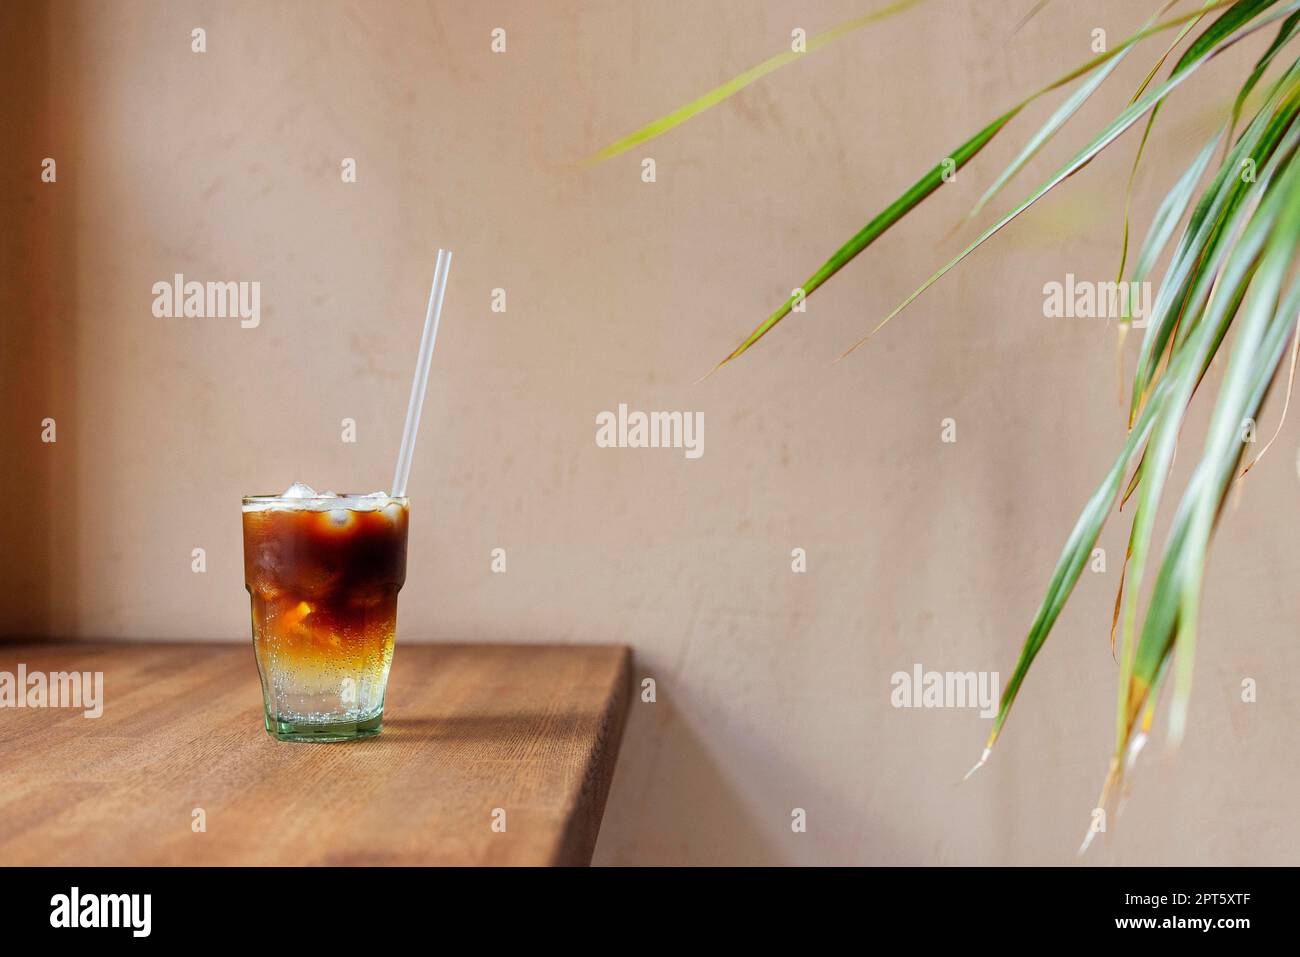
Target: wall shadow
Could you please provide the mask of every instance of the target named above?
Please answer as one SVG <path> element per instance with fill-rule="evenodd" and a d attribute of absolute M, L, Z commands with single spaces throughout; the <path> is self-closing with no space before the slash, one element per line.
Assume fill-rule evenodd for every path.
<path fill-rule="evenodd" d="M 770 865 L 784 863 L 781 852 L 767 837 L 767 832 L 749 806 L 751 802 L 717 765 L 706 744 L 668 700 L 647 704 L 634 695 L 594 854 L 592 864 L 650 866 L 713 865 Z"/>
<path fill-rule="evenodd" d="M 58 541 L 74 541 L 77 524 L 75 382 L 76 238 L 73 108 L 57 91 L 75 89 L 78 71 L 69 17 L 48 4 L 5 4 L 0 7 L 0 127 L 7 131 L 8 148 L 0 152 L 0 219 L 6 224 L 0 244 L 0 426 L 5 462 L 0 471 L 0 496 L 6 504 L 5 548 L 0 550 L 0 636 L 49 636 L 57 631 L 60 601 L 72 605 L 78 590 L 76 554 L 59 554 Z M 42 441 L 43 419 L 54 419 L 54 443 Z M 54 158 L 54 182 L 42 181 L 43 162 Z"/>

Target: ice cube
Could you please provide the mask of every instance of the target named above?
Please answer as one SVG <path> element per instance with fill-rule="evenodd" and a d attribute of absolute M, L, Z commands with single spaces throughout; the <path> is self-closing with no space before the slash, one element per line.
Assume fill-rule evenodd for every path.
<path fill-rule="evenodd" d="M 381 582 L 367 582 L 349 589 L 347 596 L 348 605 L 355 608 L 375 609 L 389 601 L 392 593 L 390 586 Z"/>
<path fill-rule="evenodd" d="M 337 508 L 327 511 L 324 517 L 324 522 L 326 530 L 335 531 L 341 531 L 346 529 L 353 523 L 354 519 L 353 515 L 347 508 Z"/>
<path fill-rule="evenodd" d="M 350 500 L 350 506 L 358 511 L 372 511 L 382 508 L 390 500 L 387 492 L 380 491 L 354 496 Z"/>
<path fill-rule="evenodd" d="M 273 600 L 279 597 L 282 589 L 279 580 L 281 553 L 280 543 L 273 541 L 260 541 L 253 548 L 253 559 L 247 570 L 249 578 L 248 583 L 253 592 L 265 599 Z"/>
<path fill-rule="evenodd" d="M 292 571 L 292 578 L 287 584 L 289 589 L 312 600 L 321 600 L 329 598 L 342 577 L 341 572 L 323 562 L 314 562 L 307 560 L 299 560 Z"/>
<path fill-rule="evenodd" d="M 304 483 L 296 482 L 282 493 L 281 497 L 288 499 L 300 499 L 317 497 L 316 491 L 310 486 Z"/>

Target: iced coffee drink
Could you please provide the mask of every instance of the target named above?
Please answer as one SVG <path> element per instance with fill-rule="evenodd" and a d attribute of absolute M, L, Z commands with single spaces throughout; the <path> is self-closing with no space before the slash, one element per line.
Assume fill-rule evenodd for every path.
<path fill-rule="evenodd" d="M 251 596 L 253 642 L 263 691 L 266 731 L 282 741 L 342 741 L 377 734 L 381 729 L 386 685 L 394 647 L 398 593 L 405 580 L 409 501 L 380 492 L 356 496 L 320 493 L 298 483 L 280 495 L 243 498 L 245 584 Z"/>

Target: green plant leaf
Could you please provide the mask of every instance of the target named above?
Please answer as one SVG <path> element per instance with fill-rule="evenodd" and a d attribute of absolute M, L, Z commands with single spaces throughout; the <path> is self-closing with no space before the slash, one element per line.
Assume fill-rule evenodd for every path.
<path fill-rule="evenodd" d="M 1069 162 L 1062 167 L 1027 199 L 1001 218 L 958 255 L 930 277 L 882 320 L 874 329 L 847 349 L 844 356 L 857 349 L 948 272 L 1048 192 L 1088 163 L 1145 113 L 1168 95 L 1200 66 L 1271 21 L 1295 9 L 1299 4 L 1293 3 L 1285 10 L 1266 18 L 1253 26 L 1243 28 L 1215 46 L 1205 47 L 1184 69 L 1178 70 L 1168 79 L 1132 104 Z M 1199 42 L 1194 47 L 1201 49 Z"/>
<path fill-rule="evenodd" d="M 883 8 L 847 21 L 831 29 L 808 39 L 805 52 L 789 51 L 776 55 L 745 71 L 677 109 L 648 123 L 637 130 L 599 150 L 584 161 L 588 165 L 595 164 L 619 155 L 638 145 L 658 137 L 706 110 L 720 103 L 765 76 L 849 34 L 914 6 L 924 0 L 897 0 Z"/>
<path fill-rule="evenodd" d="M 1020 152 L 983 194 L 967 215 L 968 220 L 974 218 L 1041 149 L 1066 123 L 1109 76 L 1133 47 L 1125 46 L 1110 60 L 1096 69 L 1078 89 L 1062 103 L 1028 141 Z M 1158 13 L 1146 22 L 1144 28 L 1150 26 L 1160 14 L 1168 10 L 1178 0 L 1168 0 Z M 1184 29 L 1190 29 L 1191 23 Z"/>
<path fill-rule="evenodd" d="M 1188 315 L 1198 315 L 1209 288 L 1201 284 L 1199 298 L 1193 298 L 1193 280 L 1204 268 L 1205 261 L 1216 253 L 1223 239 L 1222 225 L 1247 193 L 1247 185 L 1239 170 L 1248 160 L 1258 166 L 1266 162 L 1300 110 L 1300 62 L 1273 85 L 1266 102 L 1230 153 L 1201 197 L 1167 268 L 1147 326 L 1135 370 L 1130 415 L 1130 424 L 1145 400 L 1157 375 L 1162 358 L 1173 343 L 1177 325 Z"/>
<path fill-rule="evenodd" d="M 1293 156 L 1300 131 L 1293 129 L 1252 187 L 1253 201 L 1238 205 L 1223 225 L 1224 252 L 1197 275 L 1197 286 L 1212 289 L 1203 318 L 1174 349 L 1169 366 L 1141 417 L 1144 422 L 1154 413 L 1155 419 L 1143 460 L 1144 479 L 1133 522 L 1128 599 L 1125 606 L 1120 675 L 1116 707 L 1116 748 L 1100 803 L 1104 806 L 1108 792 L 1131 761 L 1124 758 L 1132 745 L 1135 726 L 1177 634 L 1184 634 L 1189 645 L 1195 640 L 1195 610 L 1187 606 L 1187 583 L 1193 581 L 1198 595 L 1205 551 L 1196 547 L 1206 497 L 1212 498 L 1216 516 L 1226 494 L 1227 478 L 1217 485 L 1207 481 L 1207 461 L 1231 476 L 1242 453 L 1238 442 L 1226 467 L 1221 456 L 1207 452 L 1193 476 L 1176 517 L 1139 639 L 1135 641 L 1137 599 L 1154 523 L 1188 402 L 1250 291 L 1244 332 L 1238 334 L 1232 364 L 1235 370 L 1255 357 L 1253 335 L 1259 326 L 1260 302 L 1271 315 L 1285 267 L 1278 268 L 1277 259 L 1293 257 L 1299 236 L 1278 239 L 1291 224 L 1281 216 L 1298 167 L 1285 171 L 1281 188 L 1270 191 L 1276 175 Z M 1218 420 L 1226 404 L 1234 409 L 1229 381 L 1243 375 L 1231 369 L 1220 392 Z M 1222 441 L 1221 428 L 1211 428 L 1211 443 Z M 1230 438 L 1240 429 L 1239 421 L 1227 431 Z M 1219 181 L 1222 191 L 1233 188 Z"/>
<path fill-rule="evenodd" d="M 943 184 L 946 171 L 963 168 L 1014 116 L 1018 107 L 997 119 L 953 151 L 949 156 L 926 172 L 920 179 L 837 250 L 800 288 L 804 297 L 808 296 Z M 727 356 L 715 369 L 737 357 L 760 339 L 791 311 L 799 296 L 792 295 Z"/>
<path fill-rule="evenodd" d="M 818 287 L 936 189 L 943 178 L 935 173 L 944 167 L 942 162 L 927 173 L 857 234 L 837 250 L 800 288 L 806 296 Z M 962 163 L 974 155 L 1023 108 L 1038 98 L 1095 70 L 1147 37 L 1180 25 L 1204 14 L 1203 10 L 1164 21 L 1133 34 L 1111 50 L 1096 56 L 1054 80 L 1014 106 L 964 143 L 950 158 L 956 160 L 958 155 L 969 150 Z M 740 356 L 790 313 L 796 297 L 792 295 L 766 319 L 708 374 Z M 1217 0 L 1210 9 L 1225 7 L 1242 0 Z"/>
<path fill-rule="evenodd" d="M 1171 570 L 1157 580 L 1130 683 L 1125 688 L 1128 728 L 1117 728 L 1121 748 L 1170 642 L 1167 622 L 1174 622 L 1173 637 L 1178 653 L 1170 731 L 1173 741 L 1182 737 L 1189 699 L 1200 596 L 1209 539 L 1245 449 L 1240 433 L 1245 419 L 1254 417 L 1276 373 L 1300 312 L 1300 281 L 1295 282 L 1285 301 L 1280 301 L 1282 287 L 1294 267 L 1300 242 L 1300 162 L 1294 162 L 1300 129 L 1293 130 L 1279 154 L 1286 166 L 1275 180 L 1260 178 L 1260 188 L 1266 193 L 1242 234 L 1225 271 L 1221 288 L 1230 288 L 1237 275 L 1245 277 L 1251 286 L 1246 296 L 1217 307 L 1236 331 L 1201 459 L 1190 480 L 1171 534 L 1178 547 L 1166 549 L 1165 568 Z"/>
<path fill-rule="evenodd" d="M 1127 259 L 1130 234 L 1130 215 L 1132 195 L 1141 161 L 1159 109 L 1159 104 L 1148 117 L 1143 130 L 1130 172 L 1125 193 L 1120 263 L 1117 272 L 1117 280 L 1122 279 Z M 1134 95 L 1130 102 L 1134 102 L 1143 94 L 1167 59 L 1187 35 L 1200 22 L 1201 16 L 1185 25 L 1152 67 Z M 1203 7 L 1209 7 L 1211 0 L 1207 0 Z"/>
<path fill-rule="evenodd" d="M 1208 168 L 1214 152 L 1226 131 L 1226 126 L 1212 136 L 1165 197 L 1153 217 L 1130 279 L 1139 282 L 1146 280 L 1160 254 L 1169 242 L 1195 196 L 1196 188 Z"/>
<path fill-rule="evenodd" d="M 988 758 L 1028 670 L 1037 655 L 1087 561 L 1127 467 L 1139 448 L 1145 446 L 1140 471 L 1145 477 L 1126 560 L 1129 590 L 1122 655 L 1117 753 L 1102 796 L 1122 771 L 1121 757 L 1132 728 L 1132 720 L 1160 666 L 1160 657 L 1138 656 L 1132 638 L 1136 616 L 1136 599 L 1153 521 L 1186 405 L 1223 339 L 1253 275 L 1255 260 L 1249 253 L 1236 250 L 1226 282 L 1218 274 L 1218 263 L 1223 261 L 1230 243 L 1224 242 L 1209 260 L 1200 260 L 1193 289 L 1223 287 L 1214 300 L 1213 321 L 1187 324 L 1195 338 L 1184 337 L 1171 359 L 1169 370 L 1153 384 L 1150 401 L 1140 408 L 1123 451 L 1084 508 L 1062 552 L 1006 690 L 978 767 Z M 1217 226 L 1220 236 L 1233 237 L 1243 228 L 1252 240 L 1270 227 L 1267 214 L 1251 216 L 1254 207 L 1239 200 L 1239 179 L 1219 176 L 1198 208 L 1227 210 Z M 1288 111 L 1281 107 L 1272 120 L 1264 110 L 1251 126 L 1255 134 L 1237 145 L 1243 150 L 1266 139 L 1264 133 L 1279 124 Z M 1273 151 L 1256 184 L 1257 191 L 1266 190 L 1287 150 Z M 1143 102 L 1157 102 L 1178 80 L 1172 77 L 1126 111 L 1130 122 Z M 1139 679 L 1145 682 L 1136 710 L 1131 695 L 1135 661 L 1140 661 Z M 1114 124 L 1061 171 L 1065 173 L 1109 134 Z M 1202 54 L 1202 62 L 1242 37 L 1244 31 Z M 1289 103 L 1287 77 L 1275 84 L 1274 96 Z M 1149 610 L 1146 625 L 1158 635 L 1162 621 L 1158 608 L 1154 617 Z M 1194 171 L 1203 158 L 1199 156 L 1190 169 Z M 1235 206 L 1225 199 L 1236 195 Z M 1194 65 L 1180 75 L 1189 75 Z"/>
<path fill-rule="evenodd" d="M 1254 69 L 1240 90 L 1233 104 L 1229 126 L 1230 133 L 1236 126 L 1246 101 L 1278 53 L 1300 33 L 1300 12 L 1289 17 L 1281 26 L 1277 35 L 1266 51 L 1258 60 Z"/>

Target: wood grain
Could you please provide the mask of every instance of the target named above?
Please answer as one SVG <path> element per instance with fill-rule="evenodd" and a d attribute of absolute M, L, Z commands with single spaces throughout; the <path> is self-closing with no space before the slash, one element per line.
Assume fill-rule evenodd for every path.
<path fill-rule="evenodd" d="M 397 645 L 381 735 L 345 745 L 277 743 L 263 731 L 260 692 L 251 645 L 82 643 L 0 644 L 0 670 L 105 672 L 104 714 L 92 720 L 73 710 L 0 708 L 0 864 L 137 865 L 428 865 L 576 865 L 590 862 L 620 742 L 629 697 L 630 651 L 619 646 Z M 491 830 L 494 808 L 506 810 L 506 832 Z M 192 830 L 195 808 L 205 811 L 206 832 Z"/>

